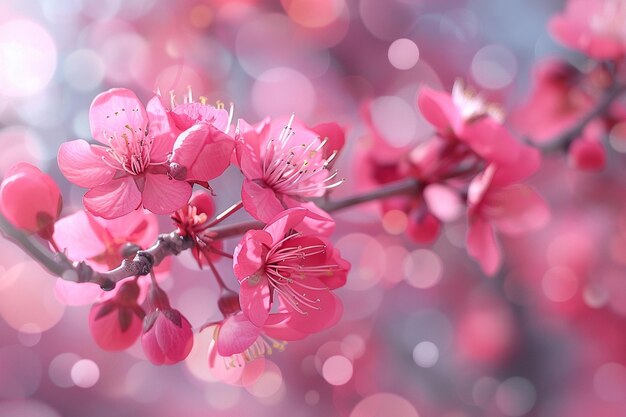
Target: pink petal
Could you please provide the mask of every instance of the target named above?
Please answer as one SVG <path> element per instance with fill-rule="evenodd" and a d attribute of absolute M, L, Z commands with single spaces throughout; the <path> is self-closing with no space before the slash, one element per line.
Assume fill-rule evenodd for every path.
<path fill-rule="evenodd" d="M 215 213 L 215 203 L 213 197 L 208 193 L 204 191 L 197 191 L 193 193 L 188 205 L 196 207 L 198 213 L 202 213 L 206 214 L 210 219 Z"/>
<path fill-rule="evenodd" d="M 292 228 L 298 230 L 297 226 L 300 225 L 309 212 L 303 208 L 290 208 L 281 212 L 276 216 L 270 220 L 268 225 L 263 229 L 271 235 L 274 242 L 280 242 Z"/>
<path fill-rule="evenodd" d="M 163 364 L 173 364 L 182 361 L 187 357 L 193 346 L 193 333 L 190 324 L 186 318 L 180 314 L 177 310 L 173 310 L 176 314 L 180 316 L 180 327 L 170 320 L 165 314 L 161 313 L 154 325 L 156 340 L 165 357 Z"/>
<path fill-rule="evenodd" d="M 159 97 L 154 96 L 148 103 L 146 108 L 149 121 L 149 134 L 153 139 L 153 143 L 150 152 L 150 157 L 152 162 L 161 162 L 167 159 L 172 150 L 176 137 L 177 130 L 171 117 L 164 107 Z"/>
<path fill-rule="evenodd" d="M 66 178 L 71 182 L 81 187 L 88 188 L 92 188 L 105 183 L 111 180 L 117 171 L 104 162 L 102 158 L 107 155 L 106 149 L 100 146 L 90 145 L 85 140 L 75 140 L 61 144 L 58 154 L 58 164 L 61 171 Z"/>
<path fill-rule="evenodd" d="M 184 131 L 177 137 L 173 147 L 171 161 L 190 168 L 198 156 L 202 148 L 205 144 L 207 135 L 209 134 L 209 125 L 203 123 L 194 125 Z"/>
<path fill-rule="evenodd" d="M 309 211 L 298 226 L 298 231 L 313 234 L 317 234 L 323 236 L 329 236 L 335 231 L 335 222 L 329 214 L 314 203 L 310 201 L 302 201 L 296 200 L 284 195 L 283 200 L 286 206 L 290 208 L 303 208 Z"/>
<path fill-rule="evenodd" d="M 426 120 L 436 127 L 437 131 L 444 132 L 449 131 L 457 124 L 456 122 L 460 117 L 459 112 L 453 102 L 451 97 L 448 93 L 434 90 L 428 87 L 422 87 L 418 96 L 418 106 L 422 114 Z"/>
<path fill-rule="evenodd" d="M 493 221 L 499 231 L 509 234 L 519 234 L 541 228 L 549 221 L 550 213 L 548 206 L 538 193 L 530 187 L 524 184 L 515 184 L 504 188 L 498 188 L 489 192 L 485 199 L 483 209 L 483 213 Z"/>
<path fill-rule="evenodd" d="M 203 181 L 209 181 L 214 179 L 221 175 L 230 165 L 231 159 L 234 149 L 235 144 L 233 140 L 227 138 L 205 146 L 202 150 L 192 167 L 189 179 Z"/>
<path fill-rule="evenodd" d="M 240 282 L 241 286 L 239 296 L 240 305 L 244 315 L 250 322 L 256 326 L 263 326 L 269 314 L 270 304 L 270 292 L 267 278 L 264 274 L 260 273 L 257 275 L 252 275 Z"/>
<path fill-rule="evenodd" d="M 172 111 L 172 116 L 178 127 L 182 130 L 186 130 L 195 124 L 202 123 L 211 124 L 221 131 L 226 131 L 228 128 L 229 113 L 224 109 L 218 109 L 212 106 L 196 102 L 177 105 Z"/>
<path fill-rule="evenodd" d="M 141 195 L 132 177 L 126 176 L 93 188 L 84 195 L 83 200 L 84 205 L 92 214 L 106 218 L 111 219 L 125 215 L 138 208 L 141 202 Z"/>
<path fill-rule="evenodd" d="M 463 211 L 463 201 L 462 201 L 458 191 L 452 187 L 440 184 L 430 184 L 424 188 L 423 196 L 429 209 L 439 220 L 446 222 L 450 222 L 459 218 Z"/>
<path fill-rule="evenodd" d="M 157 237 L 159 232 L 158 221 L 157 217 L 153 214 L 143 209 L 139 209 L 119 218 L 108 220 L 100 218 L 93 219 L 107 230 L 114 238 L 122 239 L 136 244 L 143 248 L 146 248 L 153 244 Z"/>
<path fill-rule="evenodd" d="M 65 250 L 70 259 L 76 261 L 85 260 L 103 253 L 106 249 L 100 237 L 92 227 L 88 215 L 85 211 L 79 211 L 57 221 L 53 238 L 61 250 Z"/>
<path fill-rule="evenodd" d="M 156 214 L 169 214 L 177 210 L 186 204 L 191 196 L 192 188 L 190 184 L 184 181 L 180 181 L 169 179 L 166 175 L 156 174 L 146 174 L 145 179 L 145 185 L 142 193 L 143 203 L 145 208 Z"/>
<path fill-rule="evenodd" d="M 326 144 L 323 149 L 324 157 L 326 160 L 334 152 L 338 152 L 345 146 L 345 131 L 339 124 L 332 122 L 319 124 L 310 129 L 318 135 L 322 141 L 327 140 Z"/>
<path fill-rule="evenodd" d="M 479 262 L 483 270 L 488 276 L 492 276 L 497 272 L 500 267 L 501 261 L 501 255 L 499 247 L 495 237 L 495 233 L 492 225 L 479 217 L 475 217 L 470 223 L 467 240 L 467 250 L 469 254 Z"/>
<path fill-rule="evenodd" d="M 491 118 L 486 117 L 477 121 L 463 124 L 458 133 L 476 153 L 488 161 L 500 164 L 509 164 L 513 162 L 517 159 L 522 145 L 514 139 L 506 128 Z"/>
<path fill-rule="evenodd" d="M 244 177 L 242 188 L 242 201 L 245 209 L 253 217 L 264 222 L 268 222 L 274 217 L 280 213 L 285 209 L 272 189 L 260 185 Z"/>
<path fill-rule="evenodd" d="M 115 88 L 100 94 L 93 101 L 90 108 L 89 115 L 90 125 L 93 138 L 98 141 L 104 144 L 109 144 L 109 137 L 115 134 L 120 135 L 128 130 L 125 126 L 130 126 L 132 129 L 145 132 L 148 124 L 148 117 L 144 107 L 135 94 L 131 90 L 120 88 Z"/>
<path fill-rule="evenodd" d="M 239 314 L 226 318 L 220 328 L 217 340 L 217 350 L 220 355 L 226 357 L 245 351 L 249 347 L 257 340 L 261 333 L 261 329 L 253 324 L 242 315 Z"/>
<path fill-rule="evenodd" d="M 242 141 L 238 141 L 236 144 L 236 155 L 239 167 L 246 178 L 251 180 L 263 178 L 262 162 L 259 160 L 260 154 L 256 153 L 251 145 Z"/>
<path fill-rule="evenodd" d="M 251 230 L 246 232 L 239 243 L 236 247 L 233 254 L 233 267 L 234 273 L 240 282 L 246 279 L 247 277 L 256 273 L 264 266 L 266 249 L 272 245 L 272 236 L 268 233 L 262 230 Z"/>

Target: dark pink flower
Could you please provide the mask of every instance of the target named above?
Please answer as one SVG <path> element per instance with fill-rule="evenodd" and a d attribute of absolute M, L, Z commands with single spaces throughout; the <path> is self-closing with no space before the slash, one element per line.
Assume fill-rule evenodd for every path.
<path fill-rule="evenodd" d="M 89 317 L 89 326 L 93 337 L 97 344 L 103 349 L 112 351 L 125 349 L 131 346 L 139 337 L 142 331 L 142 325 L 145 313 L 138 303 L 140 288 L 135 280 L 130 280 L 122 284 L 114 297 L 108 300 L 94 304 L 91 309 Z"/>
<path fill-rule="evenodd" d="M 550 30 L 555 38 L 567 46 L 579 50 L 593 58 L 600 59 L 621 59 L 626 53 L 626 32 L 624 28 L 626 24 L 626 4 L 620 0 L 569 0 L 564 13 L 556 16 L 550 21 Z"/>
<path fill-rule="evenodd" d="M 171 308 L 166 294 L 160 289 L 153 285 L 148 296 L 148 313 L 144 319 L 143 332 L 141 339 L 143 350 L 150 361 L 157 365 L 164 365 L 174 364 L 186 359 L 192 349 L 194 340 L 191 326 L 188 320 L 177 310 Z"/>
<path fill-rule="evenodd" d="M 286 208 L 295 207 L 304 207 L 322 214 L 320 209 L 308 200 L 323 196 L 328 190 L 341 184 L 342 180 L 336 180 L 337 173 L 327 169 L 337 154 L 337 149 L 329 150 L 329 146 L 339 146 L 341 141 L 334 142 L 320 138 L 319 134 L 294 121 L 293 115 L 289 121 L 272 121 L 268 119 L 253 128 L 243 121 L 239 121 L 238 141 L 236 151 L 238 163 L 244 176 L 242 191 L 242 199 L 245 209 L 254 217 L 266 223 Z M 322 133 L 338 131 L 327 127 L 319 128 Z"/>
<path fill-rule="evenodd" d="M 155 97 L 148 104 L 147 111 L 132 91 L 118 88 L 110 90 L 97 96 L 92 103 L 89 113 L 92 137 L 103 145 L 91 145 L 83 140 L 75 140 L 62 144 L 58 154 L 59 167 L 68 180 L 79 186 L 91 189 L 83 197 L 84 206 L 93 214 L 106 218 L 116 218 L 129 213 L 142 205 L 155 214 L 168 214 L 183 206 L 191 196 L 191 185 L 185 181 L 177 181 L 168 176 L 168 161 L 175 139 L 170 120 L 159 99 Z"/>
<path fill-rule="evenodd" d="M 349 265 L 320 233 L 318 224 L 328 220 L 304 209 L 296 208 L 287 210 L 275 218 L 262 230 L 248 231 L 234 250 L 234 272 L 241 285 L 240 294 L 240 303 L 244 316 L 258 327 L 275 324 L 301 335 L 317 332 L 334 324 L 339 317 L 341 310 L 341 303 L 331 290 L 344 285 Z M 277 314 L 272 314 L 272 319 L 268 322 L 271 306 L 276 300 L 279 304 Z M 279 339 L 288 340 L 290 336 L 288 331 L 280 335 Z"/>
<path fill-rule="evenodd" d="M 602 138 L 606 133 L 600 123 L 588 125 L 581 137 L 575 139 L 571 144 L 568 150 L 568 160 L 571 166 L 578 169 L 586 171 L 599 171 L 604 168 L 606 161 L 606 150 L 602 142 Z"/>
<path fill-rule="evenodd" d="M 60 191 L 57 185 L 50 176 L 42 172 L 36 167 L 27 163 L 19 163 L 7 171 L 4 179 L 0 185 L 0 212 L 16 227 L 30 233 L 39 233 L 44 239 L 49 239 L 54 231 L 54 223 L 59 216 L 62 208 L 62 200 Z"/>

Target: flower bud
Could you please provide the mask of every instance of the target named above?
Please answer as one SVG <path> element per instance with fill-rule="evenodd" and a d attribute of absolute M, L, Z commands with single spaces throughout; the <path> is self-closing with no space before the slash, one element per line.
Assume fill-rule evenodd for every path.
<path fill-rule="evenodd" d="M 96 342 L 102 349 L 111 351 L 122 350 L 131 346 L 138 338 L 141 333 L 142 327 L 142 323 L 145 313 L 137 303 L 137 298 L 139 294 L 139 287 L 135 281 L 130 281 L 122 284 L 115 297 L 104 302 L 94 304 L 91 309 L 89 316 L 89 326 L 93 337 Z"/>
<path fill-rule="evenodd" d="M 598 140 L 586 137 L 582 137 L 575 140 L 571 145 L 569 149 L 568 156 L 569 163 L 575 168 L 586 171 L 599 171 L 604 168 L 606 160 L 606 151 L 602 143 Z"/>
<path fill-rule="evenodd" d="M 36 167 L 27 163 L 19 163 L 7 171 L 6 175 L 0 186 L 0 212 L 16 227 L 30 233 L 37 233 L 45 239 L 50 239 L 54 230 L 54 224 L 61 211 L 62 205 L 61 193 L 57 185 L 50 176 L 42 172 Z"/>
<path fill-rule="evenodd" d="M 177 310 L 170 308 L 166 293 L 154 286 L 150 289 L 148 304 L 153 307 L 144 320 L 143 334 L 141 339 L 144 352 L 149 360 L 155 365 L 174 364 L 185 359 L 191 351 L 193 344 L 193 334 L 190 322 Z"/>

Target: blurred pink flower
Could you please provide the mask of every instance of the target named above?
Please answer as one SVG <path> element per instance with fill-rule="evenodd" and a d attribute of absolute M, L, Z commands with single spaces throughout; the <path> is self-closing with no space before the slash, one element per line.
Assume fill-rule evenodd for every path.
<path fill-rule="evenodd" d="M 569 0 L 564 13 L 553 17 L 549 25 L 550 30 L 555 38 L 567 46 L 579 50 L 593 58 L 600 59 L 621 59 L 626 52 L 626 4 L 621 0 Z"/>
<path fill-rule="evenodd" d="M 248 231 L 234 250 L 234 272 L 241 285 L 240 294 L 240 304 L 245 317 L 258 327 L 268 324 L 276 324 L 274 334 L 280 339 L 291 340 L 295 337 L 317 332 L 334 324 L 339 317 L 341 306 L 340 300 L 329 290 L 344 286 L 349 265 L 324 237 L 319 224 L 328 220 L 304 209 L 294 208 L 286 211 L 278 216 L 262 230 Z M 272 321 L 268 323 L 271 306 L 276 295 L 280 303 L 278 313 L 272 314 Z"/>
<path fill-rule="evenodd" d="M 568 152 L 568 161 L 572 167 L 585 171 L 600 171 L 605 167 L 606 159 L 606 150 L 602 142 L 602 138 L 607 134 L 602 123 L 592 123 L 587 126 L 582 135 L 574 140 L 570 145 Z"/>
<path fill-rule="evenodd" d="M 148 312 L 144 319 L 143 334 L 141 340 L 144 353 L 153 364 L 160 365 L 168 365 L 177 363 L 185 359 L 189 354 L 193 346 L 193 334 L 190 322 L 177 310 L 171 308 L 166 293 L 153 284 L 150 289 L 147 302 Z"/>
<path fill-rule="evenodd" d="M 36 167 L 27 163 L 19 163 L 7 171 L 4 179 L 0 185 L 0 212 L 16 227 L 30 233 L 38 233 L 42 238 L 50 239 L 54 232 L 55 221 L 59 217 L 62 207 L 62 198 L 58 186 L 50 176 L 42 172 Z"/>
<path fill-rule="evenodd" d="M 122 284 L 114 297 L 106 301 L 94 304 L 91 309 L 89 316 L 89 327 L 96 343 L 103 349 L 113 351 L 126 349 L 132 345 L 139 337 L 142 331 L 142 325 L 145 313 L 138 303 L 140 288 L 135 280 L 129 280 Z"/>
<path fill-rule="evenodd" d="M 323 196 L 327 190 L 340 185 L 342 180 L 336 180 L 337 172 L 332 173 L 327 169 L 339 150 L 335 148 L 343 145 L 342 140 L 337 138 L 331 140 L 321 139 L 319 134 L 294 121 L 294 115 L 284 126 L 281 121 L 267 119 L 260 124 L 253 127 L 240 120 L 237 146 L 236 150 L 237 160 L 244 177 L 242 192 L 242 199 L 245 209 L 254 217 L 266 223 L 286 208 L 295 207 L 304 207 L 315 212 L 324 213 L 308 199 Z M 327 125 L 317 127 L 322 134 L 337 133 L 342 130 Z"/>
<path fill-rule="evenodd" d="M 89 115 L 92 135 L 95 140 L 109 147 L 89 144 L 83 140 L 75 140 L 61 144 L 58 156 L 59 167 L 68 180 L 81 187 L 90 188 L 83 198 L 84 205 L 93 214 L 110 219 L 120 217 L 136 209 L 141 205 L 156 214 L 168 214 L 183 206 L 191 196 L 191 185 L 184 181 L 177 181 L 168 176 L 167 164 L 175 139 L 168 116 L 158 97 L 154 97 L 148 104 L 147 111 L 132 91 L 118 88 L 102 93 L 95 98 L 91 106 Z"/>

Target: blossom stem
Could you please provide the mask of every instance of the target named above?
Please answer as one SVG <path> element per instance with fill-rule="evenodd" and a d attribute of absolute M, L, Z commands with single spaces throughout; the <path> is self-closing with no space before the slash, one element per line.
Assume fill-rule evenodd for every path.
<path fill-rule="evenodd" d="M 216 225 L 220 223 L 227 218 L 239 210 L 243 207 L 243 204 L 241 200 L 240 201 L 234 204 L 227 209 L 223 212 L 219 214 L 216 218 L 205 226 L 205 228 L 208 228 Z"/>

